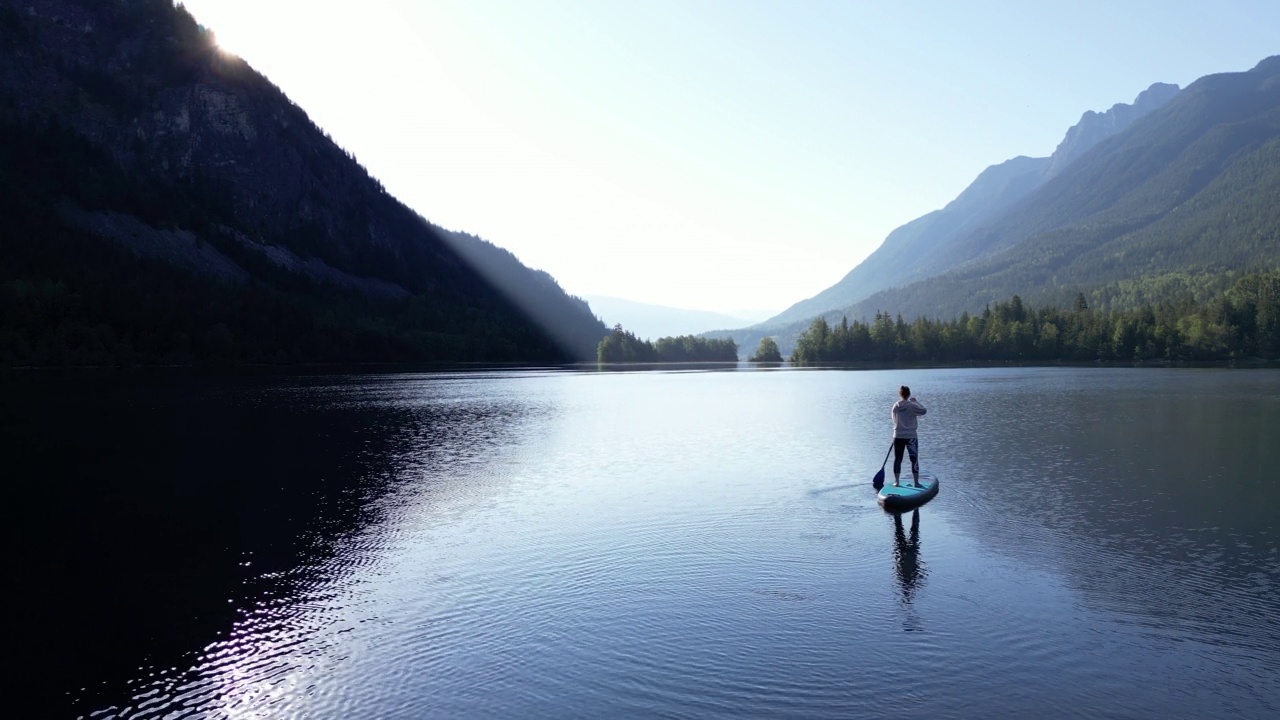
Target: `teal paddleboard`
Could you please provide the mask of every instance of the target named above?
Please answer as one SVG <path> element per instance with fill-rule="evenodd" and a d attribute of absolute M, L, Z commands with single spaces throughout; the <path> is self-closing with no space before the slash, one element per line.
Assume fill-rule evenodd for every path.
<path fill-rule="evenodd" d="M 896 487 L 892 483 L 888 483 L 878 492 L 878 502 L 885 510 L 900 510 L 918 507 L 926 503 L 938 494 L 939 486 L 939 480 L 934 474 L 922 472 L 920 478 L 921 488 L 914 487 L 910 474 L 901 481 L 901 485 Z"/>

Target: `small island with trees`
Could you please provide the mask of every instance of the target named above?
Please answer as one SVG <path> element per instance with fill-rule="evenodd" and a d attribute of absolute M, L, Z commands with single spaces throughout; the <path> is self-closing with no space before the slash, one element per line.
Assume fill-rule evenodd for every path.
<path fill-rule="evenodd" d="M 766 337 L 761 339 L 756 351 L 748 360 L 751 362 L 769 364 L 780 364 L 784 360 L 777 343 L 773 337 Z"/>

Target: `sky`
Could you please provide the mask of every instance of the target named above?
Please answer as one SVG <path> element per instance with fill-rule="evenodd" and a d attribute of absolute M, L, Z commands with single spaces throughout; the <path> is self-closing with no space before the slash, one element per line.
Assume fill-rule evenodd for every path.
<path fill-rule="evenodd" d="M 1048 156 L 1083 112 L 1130 102 L 1154 81 L 1187 85 L 1205 74 L 1244 71 L 1280 50 L 1280 4 L 1272 0 L 1058 2 L 778 0 L 185 0 L 181 3 L 231 51 L 268 77 L 400 200 L 438 226 L 479 235 L 554 276 L 570 294 L 614 296 L 644 303 L 728 313 L 780 311 L 833 285 L 880 245 L 895 227 L 949 203 L 986 167 L 1019 155 Z"/>

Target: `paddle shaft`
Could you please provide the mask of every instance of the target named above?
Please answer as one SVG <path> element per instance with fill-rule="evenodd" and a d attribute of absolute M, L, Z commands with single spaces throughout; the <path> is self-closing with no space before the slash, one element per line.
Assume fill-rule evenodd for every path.
<path fill-rule="evenodd" d="M 874 488 L 878 490 L 883 487 L 885 468 L 890 452 L 892 452 L 894 446 L 891 444 L 889 449 L 886 453 L 884 461 L 880 470 L 874 475 L 872 484 Z"/>

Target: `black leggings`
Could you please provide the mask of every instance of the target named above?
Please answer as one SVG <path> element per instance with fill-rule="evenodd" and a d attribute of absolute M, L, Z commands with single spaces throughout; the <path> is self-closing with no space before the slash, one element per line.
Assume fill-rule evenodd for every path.
<path fill-rule="evenodd" d="M 902 467 L 903 453 L 905 448 L 909 456 L 913 475 L 919 475 L 918 446 L 918 438 L 894 438 L 894 460 L 893 471 L 896 476 L 900 476 Z"/>

